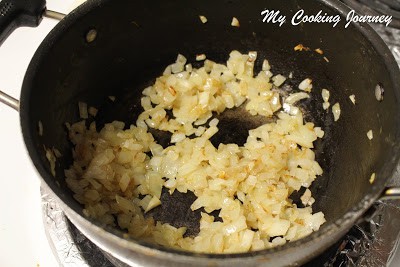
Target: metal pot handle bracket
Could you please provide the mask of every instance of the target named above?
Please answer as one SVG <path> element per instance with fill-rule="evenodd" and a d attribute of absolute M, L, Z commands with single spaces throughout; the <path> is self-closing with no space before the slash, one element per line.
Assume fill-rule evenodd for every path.
<path fill-rule="evenodd" d="M 66 16 L 64 14 L 46 9 L 46 0 L 0 0 L 0 46 L 16 28 L 25 26 L 30 27 L 37 27 L 41 22 L 43 17 L 60 20 Z M 4 103 L 19 112 L 19 101 L 11 96 L 5 93 L 0 90 L 0 102 Z"/>
<path fill-rule="evenodd" d="M 5 93 L 0 90 L 0 102 L 1 102 L 6 105 L 7 105 L 12 108 L 16 110 L 17 111 L 19 111 L 19 100 L 18 100 L 11 96 Z"/>
<path fill-rule="evenodd" d="M 64 14 L 46 9 L 46 0 L 0 0 L 0 46 L 6 39 L 16 28 L 24 26 L 31 27 L 37 27 L 41 22 L 43 17 L 47 17 L 55 19 L 60 20 L 65 16 Z"/>
<path fill-rule="evenodd" d="M 35 27 L 39 25 L 42 19 L 42 15 L 46 8 L 46 0 L 2 0 L 0 3 L 0 45 L 4 42 L 7 37 L 17 28 L 22 26 Z"/>

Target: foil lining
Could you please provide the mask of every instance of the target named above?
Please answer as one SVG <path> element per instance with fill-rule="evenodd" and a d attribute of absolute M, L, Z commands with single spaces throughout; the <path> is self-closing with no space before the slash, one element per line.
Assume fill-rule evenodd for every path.
<path fill-rule="evenodd" d="M 400 65 L 400 29 L 390 28 L 392 27 L 386 27 L 383 25 L 378 24 L 376 25 L 371 25 L 374 29 L 380 36 L 383 39 L 390 49 L 396 60 L 399 65 Z"/>
<path fill-rule="evenodd" d="M 357 267 L 375 267 L 388 266 L 392 260 L 399 244 L 400 222 L 400 201 L 391 200 L 389 201 L 377 201 L 359 223 L 352 227 L 350 231 L 338 242 L 317 258 L 304 265 L 304 267 L 318 266 L 331 267 L 356 266 Z M 74 266 L 85 267 L 124 267 L 128 266 L 110 255 L 102 251 L 82 234 L 66 217 L 56 202 L 49 194 L 42 189 L 42 204 L 43 218 L 48 239 L 60 266 L 70 267 Z M 400 29 L 388 28 L 381 25 L 372 25 L 386 43 L 395 57 L 398 64 L 400 65 Z M 390 185 L 396 186 L 400 186 L 400 166 L 398 166 L 397 171 L 395 175 L 390 182 Z"/>
<path fill-rule="evenodd" d="M 105 257 L 98 247 L 90 241 L 74 226 L 71 223 L 64 214 L 58 204 L 51 196 L 51 195 L 42 188 L 41 190 L 42 200 L 43 219 L 45 226 L 46 234 L 54 254 L 59 262 L 60 266 L 71 267 L 90 267 L 94 266 L 105 267 L 114 267 Z"/>

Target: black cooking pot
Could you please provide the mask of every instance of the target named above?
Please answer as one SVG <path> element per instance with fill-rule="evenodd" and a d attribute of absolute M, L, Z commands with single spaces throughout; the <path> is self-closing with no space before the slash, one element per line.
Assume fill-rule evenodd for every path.
<path fill-rule="evenodd" d="M 190 1 L 92 0 L 79 7 L 61 21 L 46 38 L 36 52 L 26 73 L 21 93 L 21 103 L 2 93 L 1 100 L 20 110 L 22 133 L 32 161 L 43 179 L 42 185 L 52 191 L 70 220 L 87 236 L 100 247 L 128 264 L 185 266 L 192 265 L 217 265 L 280 266 L 300 264 L 316 256 L 343 235 L 376 200 L 388 197 L 399 197 L 399 189 L 386 187 L 399 160 L 400 116 L 400 75 L 398 67 L 388 48 L 375 32 L 366 24 L 352 24 L 346 29 L 344 19 L 350 9 L 336 0 L 302 1 L 261 0 L 249 1 L 228 0 L 212 1 Z M 316 232 L 300 240 L 268 250 L 246 253 L 220 255 L 191 253 L 163 247 L 137 240 L 122 238 L 122 231 L 102 227 L 99 223 L 87 219 L 82 213 L 82 207 L 73 197 L 64 180 L 63 172 L 72 162 L 71 149 L 64 123 L 79 121 L 77 102 L 83 101 L 99 108 L 97 123 L 99 127 L 110 121 L 120 120 L 132 125 L 140 111 L 141 91 L 148 85 L 181 53 L 193 63 L 196 54 L 205 53 L 207 57 L 219 62 L 225 62 L 230 51 L 235 49 L 242 52 L 257 51 L 258 57 L 270 59 L 273 74 L 294 75 L 287 85 L 295 88 L 304 78 L 312 77 L 314 87 L 310 98 L 300 103 L 306 112 L 305 119 L 323 127 L 326 136 L 316 143 L 316 156 L 325 173 L 312 184 L 311 190 L 316 200 L 312 210 L 324 212 L 327 222 Z M 43 14 L 56 15 L 45 11 L 43 1 L 4 1 L 0 3 L 0 27 L 2 40 L 18 25 L 38 25 Z M 225 129 L 214 142 L 223 142 L 229 138 L 239 141 L 256 124 L 238 112 L 224 121 Z M 290 24 L 290 18 L 300 9 L 304 9 L 306 14 L 316 14 L 319 10 L 330 15 L 340 15 L 342 20 L 335 28 L 329 23 L 302 23 L 296 27 Z M 334 123 L 332 113 L 322 110 L 321 88 L 328 88 L 331 93 L 330 103 L 340 102 L 341 118 Z M 56 177 L 52 176 L 43 146 L 58 148 L 64 156 L 57 161 Z M 281 11 L 288 19 L 281 27 L 276 24 L 263 22 L 261 12 L 265 9 Z M 293 49 L 299 43 L 311 48 L 322 48 L 324 55 L 309 51 L 298 52 Z M 375 89 L 378 84 L 384 89 L 384 101 L 376 100 Z M 233 15 L 240 20 L 240 28 L 230 26 Z M 39 136 L 38 121 L 43 123 L 44 135 Z M 198 15 L 205 15 L 209 21 L 205 24 L 200 22 Z M 372 129 L 375 137 L 370 141 L 365 134 Z M 353 93 L 358 103 L 354 106 L 349 99 Z M 376 173 L 376 180 L 371 184 L 369 180 L 372 173 Z M 115 103 L 108 100 L 110 95 L 117 96 Z"/>

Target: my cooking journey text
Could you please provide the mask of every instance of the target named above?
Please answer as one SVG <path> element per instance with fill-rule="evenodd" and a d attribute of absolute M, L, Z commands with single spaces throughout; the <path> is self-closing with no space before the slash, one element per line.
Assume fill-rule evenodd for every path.
<path fill-rule="evenodd" d="M 304 10 L 300 9 L 294 14 L 290 20 L 290 22 L 294 27 L 302 23 L 328 23 L 332 24 L 332 27 L 336 27 L 343 18 L 339 15 L 329 15 L 321 10 L 315 14 L 306 14 Z M 345 17 L 346 22 L 344 27 L 346 28 L 352 23 L 376 23 L 385 24 L 387 27 L 392 22 L 392 16 L 386 15 L 379 15 L 375 16 L 367 15 L 361 15 L 357 14 L 354 10 L 349 11 Z M 286 16 L 282 14 L 279 10 L 270 10 L 266 9 L 261 11 L 262 21 L 266 23 L 272 23 L 277 24 L 281 26 L 287 21 Z"/>

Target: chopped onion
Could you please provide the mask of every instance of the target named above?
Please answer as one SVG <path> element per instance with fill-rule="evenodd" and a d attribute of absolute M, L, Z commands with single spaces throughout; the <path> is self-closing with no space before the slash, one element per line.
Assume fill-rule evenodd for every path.
<path fill-rule="evenodd" d="M 257 57 L 257 52 L 255 51 L 251 51 L 248 53 L 249 57 L 248 61 L 251 62 L 252 62 L 256 61 Z"/>
<path fill-rule="evenodd" d="M 185 68 L 187 72 L 192 72 L 193 69 L 192 64 L 188 64 L 184 66 L 186 67 Z"/>
<path fill-rule="evenodd" d="M 201 61 L 206 59 L 206 55 L 204 54 L 199 54 L 197 55 L 196 56 L 196 61 Z"/>
<path fill-rule="evenodd" d="M 290 95 L 285 99 L 285 103 L 292 105 L 299 101 L 303 99 L 309 98 L 310 97 L 309 94 L 308 94 L 304 92 L 298 92 L 300 93 L 295 93 Z"/>
<path fill-rule="evenodd" d="M 83 102 L 79 102 L 78 104 L 80 117 L 82 119 L 87 119 L 88 117 L 88 113 L 87 104 Z"/>
<path fill-rule="evenodd" d="M 263 61 L 262 68 L 263 71 L 269 71 L 271 68 L 269 63 L 268 60 L 264 59 Z"/>
<path fill-rule="evenodd" d="M 378 101 L 383 101 L 384 93 L 384 89 L 382 85 L 378 83 L 375 88 L 375 96 Z"/>
<path fill-rule="evenodd" d="M 177 95 L 176 94 L 176 93 L 175 89 L 171 86 L 169 86 L 168 89 L 169 93 L 173 96 Z"/>
<path fill-rule="evenodd" d="M 161 203 L 160 199 L 154 196 L 153 196 L 150 201 L 149 201 L 147 206 L 144 211 L 146 213 L 152 209 L 160 205 L 161 205 Z"/>
<path fill-rule="evenodd" d="M 182 141 L 186 138 L 185 134 L 181 133 L 174 133 L 171 137 L 171 143 L 177 143 Z"/>
<path fill-rule="evenodd" d="M 318 138 L 323 138 L 324 134 L 324 131 L 320 128 L 322 127 L 316 127 L 315 126 L 314 131 Z"/>
<path fill-rule="evenodd" d="M 52 149 L 54 154 L 56 158 L 58 158 L 62 157 L 62 156 L 61 152 L 57 149 L 53 147 Z"/>
<path fill-rule="evenodd" d="M 273 77 L 272 78 L 273 84 L 278 87 L 282 85 L 285 82 L 286 78 L 287 77 L 282 76 L 284 75 L 279 74 Z"/>
<path fill-rule="evenodd" d="M 325 89 L 322 89 L 322 93 L 321 93 L 323 101 L 326 102 L 328 102 L 330 97 L 330 93 L 329 90 Z"/>
<path fill-rule="evenodd" d="M 209 126 L 217 126 L 219 122 L 220 121 L 216 118 L 212 119 L 209 123 Z"/>
<path fill-rule="evenodd" d="M 333 105 L 332 108 L 332 112 L 334 117 L 334 121 L 335 121 L 339 120 L 341 112 L 340 105 L 341 104 L 337 103 Z"/>
<path fill-rule="evenodd" d="M 301 44 L 299 44 L 294 47 L 294 51 L 302 51 L 303 49 L 303 45 Z"/>
<path fill-rule="evenodd" d="M 163 75 L 171 75 L 172 73 L 171 69 L 171 65 L 170 65 L 166 67 L 163 73 Z"/>
<path fill-rule="evenodd" d="M 319 48 L 315 49 L 315 53 L 316 51 L 317 53 L 322 55 L 323 54 L 323 50 L 322 50 Z"/>
<path fill-rule="evenodd" d="M 373 172 L 372 175 L 371 175 L 369 180 L 370 184 L 373 184 L 375 180 L 376 176 L 375 172 L 374 174 Z"/>
<path fill-rule="evenodd" d="M 305 46 L 301 44 L 298 44 L 298 45 L 294 47 L 294 51 L 304 51 L 302 50 L 309 51 L 310 49 L 310 48 Z"/>
<path fill-rule="evenodd" d="M 356 104 L 356 101 L 354 93 L 353 95 L 350 95 L 349 98 L 354 105 Z"/>
<path fill-rule="evenodd" d="M 309 78 L 304 79 L 301 83 L 300 83 L 298 87 L 299 89 L 307 92 L 311 92 L 312 86 L 312 80 Z"/>
<path fill-rule="evenodd" d="M 324 102 L 322 105 L 324 110 L 326 110 L 330 107 L 330 103 L 328 102 Z"/>
<path fill-rule="evenodd" d="M 171 71 L 174 75 L 175 74 L 182 72 L 184 69 L 185 64 L 184 63 L 180 63 L 178 62 L 171 65 Z"/>
<path fill-rule="evenodd" d="M 108 96 L 109 99 L 114 102 L 116 99 L 116 97 L 114 96 Z"/>
<path fill-rule="evenodd" d="M 56 157 L 51 149 L 46 149 L 48 148 L 44 147 L 46 154 L 45 154 L 48 161 L 50 165 L 50 170 L 53 177 L 57 176 L 56 175 L 55 166 L 56 161 Z"/>
<path fill-rule="evenodd" d="M 39 136 L 43 136 L 43 125 L 41 121 L 39 119 L 38 126 L 38 132 Z"/>
<path fill-rule="evenodd" d="M 176 63 L 179 63 L 185 65 L 187 60 L 186 57 L 180 54 L 178 54 L 176 61 Z"/>
<path fill-rule="evenodd" d="M 301 110 L 297 107 L 291 105 L 287 103 L 285 103 L 282 105 L 284 112 L 286 112 L 288 114 L 293 116 L 298 114 L 300 111 Z"/>
<path fill-rule="evenodd" d="M 374 131 L 370 130 L 367 132 L 367 136 L 369 140 L 372 140 L 373 138 L 373 132 Z"/>
<path fill-rule="evenodd" d="M 206 17 L 202 15 L 199 16 L 199 17 L 201 21 L 203 24 L 207 22 L 208 21 Z"/>
<path fill-rule="evenodd" d="M 311 206 L 315 201 L 315 200 L 311 195 L 311 191 L 307 188 L 304 193 L 300 198 L 301 201 L 304 206 Z"/>
<path fill-rule="evenodd" d="M 240 27 L 240 24 L 237 18 L 235 17 L 232 18 L 231 26 L 238 27 Z"/>

